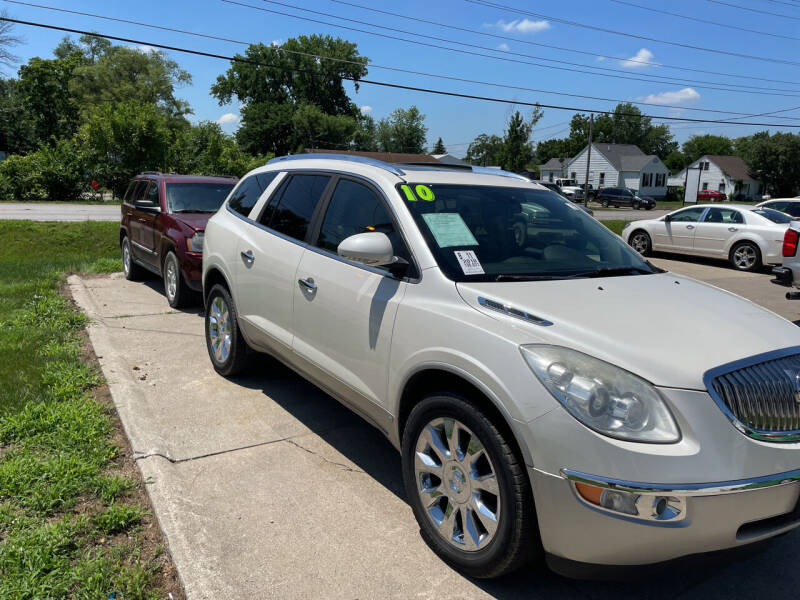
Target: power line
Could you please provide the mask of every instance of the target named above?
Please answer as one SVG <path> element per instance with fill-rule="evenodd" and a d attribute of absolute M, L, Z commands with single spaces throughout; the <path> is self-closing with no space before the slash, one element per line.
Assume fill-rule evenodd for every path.
<path fill-rule="evenodd" d="M 780 0 L 766 0 L 775 4 L 779 4 L 793 7 L 797 9 L 800 9 L 800 5 L 796 3 L 788 2 Z"/>
<path fill-rule="evenodd" d="M 738 84 L 736 88 L 715 86 L 727 86 L 734 85 L 721 82 L 709 82 L 685 79 L 679 80 L 669 77 L 650 74 L 639 76 L 634 76 L 623 70 L 606 68 L 509 51 L 502 51 L 502 56 L 449 47 L 422 41 L 418 38 L 423 37 L 433 40 L 497 53 L 498 49 L 443 38 L 376 24 L 305 8 L 298 7 L 275 0 L 260 0 L 266 3 L 287 7 L 300 11 L 320 15 L 406 35 L 413 36 L 413 39 L 370 31 L 354 27 L 252 5 L 234 0 L 221 0 L 224 2 L 264 12 L 353 31 L 386 39 L 391 39 L 417 46 L 424 46 L 459 53 L 519 64 L 524 64 L 544 68 L 611 78 L 656 83 L 652 79 L 661 79 L 665 84 L 682 85 L 692 84 L 696 88 L 751 94 L 788 97 L 798 97 L 800 90 L 780 88 L 769 88 Z M 510 58 L 509 55 L 536 59 L 583 68 L 563 67 Z M 582 68 L 621 73 L 626 75 L 612 75 L 605 73 L 583 70 Z"/>
<path fill-rule="evenodd" d="M 707 0 L 710 2 L 730 7 L 761 14 L 796 20 L 800 21 L 800 17 L 792 16 L 784 14 L 771 12 L 758 9 L 755 9 L 718 0 Z"/>
<path fill-rule="evenodd" d="M 705 74 L 717 75 L 735 78 L 739 80 L 743 78 L 774 83 L 797 85 L 797 81 L 791 81 L 766 78 L 738 73 L 730 73 L 706 70 L 644 60 L 633 57 L 630 58 L 600 54 L 576 49 L 526 40 L 509 36 L 456 26 L 380 9 L 344 0 L 329 0 L 332 2 L 397 18 L 418 22 L 506 41 L 547 48 L 599 58 L 638 64 Z"/>
<path fill-rule="evenodd" d="M 767 36 L 776 38 L 780 38 L 790 40 L 800 41 L 800 37 L 790 36 L 732 25 L 682 14 L 641 5 L 623 0 L 610 0 L 611 2 L 657 13 L 697 22 L 708 24 L 719 27 Z"/>
<path fill-rule="evenodd" d="M 0 21 L 88 36 L 123 42 L 138 45 L 145 45 L 166 50 L 269 68 L 315 74 L 312 70 L 269 64 L 239 56 L 228 56 L 208 52 L 118 36 L 91 31 L 76 29 L 0 16 Z M 555 105 L 476 95 L 436 89 L 418 87 L 388 82 L 341 76 L 341 79 L 363 84 L 443 96 L 539 108 L 598 114 L 607 114 L 612 111 Z M 681 122 L 710 123 L 726 123 L 730 121 L 663 116 L 629 113 L 614 113 L 620 116 L 629 116 Z M 738 125 L 749 125 L 762 127 L 789 128 L 800 128 L 800 125 L 791 124 L 739 122 Z"/>
<path fill-rule="evenodd" d="M 711 53 L 755 60 L 764 62 L 785 64 L 795 66 L 800 66 L 800 62 L 782 59 L 752 55 L 694 45 L 685 43 L 666 40 L 610 29 L 537 13 L 486 0 L 464 0 L 467 2 L 481 6 L 510 11 L 515 13 L 534 17 L 540 19 L 544 19 L 576 27 L 584 28 L 611 34 L 689 49 Z"/>
<path fill-rule="evenodd" d="M 463 78 L 441 74 L 430 73 L 395 67 L 370 63 L 369 67 L 410 74 L 480 85 L 485 85 L 522 91 L 621 103 L 628 102 L 644 106 L 653 106 L 699 112 L 706 112 L 735 115 L 743 117 L 751 117 L 750 113 L 712 109 L 708 109 L 634 101 L 562 92 Z M 93 13 L 53 7 L 17 0 L 5 0 L 14 3 L 58 12 L 74 14 L 162 30 L 242 45 L 249 46 L 249 42 L 185 30 L 124 19 L 109 17 Z M 360 62 L 280 48 L 282 52 L 336 62 L 361 65 Z M 800 120 L 800 117 L 778 117 L 789 120 Z"/>

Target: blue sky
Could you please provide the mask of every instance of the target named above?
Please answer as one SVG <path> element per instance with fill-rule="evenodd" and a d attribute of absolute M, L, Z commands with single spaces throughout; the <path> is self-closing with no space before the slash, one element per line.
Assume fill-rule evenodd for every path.
<path fill-rule="evenodd" d="M 347 1 L 492 35 L 481 35 L 379 14 L 330 0 L 282 1 L 283 5 L 256 0 L 239 0 L 254 6 L 376 32 L 372 35 L 253 9 L 216 0 L 133 1 L 39 0 L 41 4 L 183 29 L 249 42 L 278 43 L 302 34 L 318 33 L 341 37 L 358 44 L 359 51 L 373 62 L 367 78 L 465 93 L 592 109 L 612 109 L 617 103 L 458 82 L 384 70 L 380 65 L 529 88 L 659 104 L 639 107 L 648 114 L 731 120 L 732 115 L 692 112 L 685 108 L 708 108 L 754 114 L 798 107 L 795 111 L 779 113 L 796 121 L 766 115 L 751 120 L 800 124 L 800 66 L 704 52 L 572 26 L 552 19 L 563 19 L 664 40 L 787 61 L 797 60 L 797 40 L 734 30 L 644 10 L 630 5 L 648 6 L 717 23 L 800 39 L 800 3 L 763 0 L 677 0 L 654 4 L 647 0 L 581 0 L 559 3 L 494 0 L 508 6 L 544 14 L 537 17 L 460 0 L 390 2 L 362 0 Z M 511 106 L 363 85 L 350 97 L 378 120 L 396 108 L 417 105 L 426 116 L 429 146 L 441 135 L 450 152 L 462 156 L 469 142 L 480 132 L 501 134 Z M 11 17 L 229 55 L 243 51 L 244 46 L 4 2 Z M 238 105 L 221 106 L 209 95 L 209 87 L 230 63 L 171 51 L 169 55 L 194 76 L 192 85 L 177 90 L 194 108 L 193 120 L 219 120 L 230 133 L 237 127 Z M 33 56 L 49 57 L 63 33 L 18 25 L 16 31 L 26 42 L 14 51 L 24 61 Z M 734 125 L 676 123 L 671 127 L 679 142 L 698 132 L 743 136 L 765 128 Z M 566 136 L 572 112 L 547 108 L 533 135 L 535 140 Z M 525 61 L 591 71 L 596 67 L 621 71 L 607 74 L 648 79 L 644 81 L 599 76 L 513 62 Z M 300 7 L 370 23 L 363 25 L 300 11 Z M 425 43 L 449 46 L 490 56 L 478 56 L 427 47 Z M 489 48 L 467 48 L 430 38 L 435 37 Z M 718 75 L 677 70 L 673 66 L 730 74 Z M 749 88 L 774 88 L 769 95 L 749 93 Z M 735 8 L 731 4 L 783 15 L 776 16 Z M 543 59 L 573 62 L 584 66 L 544 63 Z M 560 46 L 587 55 L 534 45 Z M 404 31 L 394 32 L 373 28 L 378 25 Z M 724 84 L 729 90 L 705 89 Z M 663 103 L 684 108 L 664 108 Z"/>

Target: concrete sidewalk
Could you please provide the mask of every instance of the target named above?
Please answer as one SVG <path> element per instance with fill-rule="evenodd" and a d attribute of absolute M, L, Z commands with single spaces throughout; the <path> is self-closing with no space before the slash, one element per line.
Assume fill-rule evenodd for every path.
<path fill-rule="evenodd" d="M 200 312 L 170 310 L 158 280 L 132 284 L 118 274 L 100 278 L 69 277 L 69 286 L 77 304 L 92 318 L 89 334 L 131 444 L 189 599 L 290 598 L 628 598 L 729 597 L 751 589 L 771 598 L 794 597 L 800 581 L 794 558 L 800 554 L 800 536 L 794 533 L 772 543 L 764 553 L 734 565 L 727 562 L 713 570 L 670 570 L 665 577 L 632 585 L 579 582 L 563 579 L 541 568 L 494 582 L 470 581 L 447 567 L 422 542 L 412 512 L 404 499 L 399 456 L 382 435 L 326 395 L 268 357 L 259 361 L 256 374 L 230 382 L 214 373 L 207 356 Z"/>
<path fill-rule="evenodd" d="M 121 208 L 119 204 L 52 203 L 29 202 L 27 203 L 0 203 L 0 220 L 64 221 L 119 221 L 121 217 Z"/>

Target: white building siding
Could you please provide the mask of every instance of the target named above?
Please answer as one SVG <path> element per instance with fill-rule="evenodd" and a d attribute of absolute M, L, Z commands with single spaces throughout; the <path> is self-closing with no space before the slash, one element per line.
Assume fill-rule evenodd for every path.
<path fill-rule="evenodd" d="M 543 180 L 552 182 L 556 180 L 554 179 L 565 178 L 566 176 L 566 171 L 562 169 L 553 170 L 541 169 L 540 172 L 540 179 Z"/>
<path fill-rule="evenodd" d="M 590 169 L 589 182 L 596 189 L 599 187 L 614 187 L 619 185 L 619 175 L 617 171 L 597 149 L 593 145 L 590 161 Z M 573 172 L 579 185 L 585 184 L 586 180 L 587 148 L 584 148 L 569 164 L 567 170 L 567 176 L 571 178 Z M 605 174 L 601 185 L 601 173 Z"/>
<path fill-rule="evenodd" d="M 736 181 L 729 176 L 711 160 L 704 156 L 692 163 L 688 168 L 693 169 L 698 169 L 701 163 L 708 163 L 708 169 L 704 169 L 700 171 L 695 170 L 691 172 L 692 176 L 697 177 L 699 171 L 699 183 L 698 190 L 711 190 L 718 191 L 728 194 L 735 193 Z M 746 178 L 742 180 L 742 185 L 740 192 L 751 198 L 756 199 L 760 197 L 760 183 L 752 178 Z M 670 178 L 670 185 L 675 185 L 684 186 L 686 175 L 686 169 Z"/>
<path fill-rule="evenodd" d="M 667 179 L 669 175 L 669 171 L 663 163 L 659 159 L 655 158 L 645 165 L 638 174 L 635 190 L 636 189 L 643 195 L 647 195 L 657 197 L 662 197 L 666 195 L 667 189 Z M 641 182 L 646 178 L 647 184 L 645 185 Z M 656 185 L 658 181 L 662 185 Z"/>

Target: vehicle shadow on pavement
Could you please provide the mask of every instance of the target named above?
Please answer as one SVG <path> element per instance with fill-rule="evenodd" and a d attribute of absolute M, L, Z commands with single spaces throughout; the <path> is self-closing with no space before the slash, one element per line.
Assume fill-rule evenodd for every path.
<path fill-rule="evenodd" d="M 677 261 L 719 268 L 725 275 L 734 275 L 741 272 L 733 268 L 730 263 L 724 260 L 706 257 L 657 251 L 653 251 L 648 257 Z M 760 268 L 751 272 L 758 274 L 771 275 L 772 265 L 762 265 Z"/>
<path fill-rule="evenodd" d="M 634 577 L 619 581 L 580 581 L 562 577 L 547 569 L 543 560 L 531 567 L 497 580 L 470 580 L 487 594 L 499 599 L 534 598 L 619 599 L 736 598 L 756 595 L 767 598 L 796 598 L 800 583 L 800 572 L 793 557 L 800 556 L 800 531 L 796 531 L 743 552 L 693 559 L 659 569 L 637 573 Z M 252 373 L 270 373 L 266 376 L 251 375 L 234 379 L 238 385 L 262 392 L 374 480 L 401 499 L 407 501 L 402 479 L 399 455 L 383 434 L 328 395 L 303 379 L 277 360 L 267 356 L 260 356 Z M 449 568 L 440 562 L 441 569 Z"/>
<path fill-rule="evenodd" d="M 141 283 L 159 294 L 163 297 L 164 301 L 165 310 L 174 310 L 190 314 L 204 315 L 204 309 L 202 302 L 201 296 L 198 292 L 196 301 L 188 306 L 174 309 L 168 303 L 166 296 L 163 280 L 154 274 L 150 274 L 150 276 L 142 279 Z"/>

